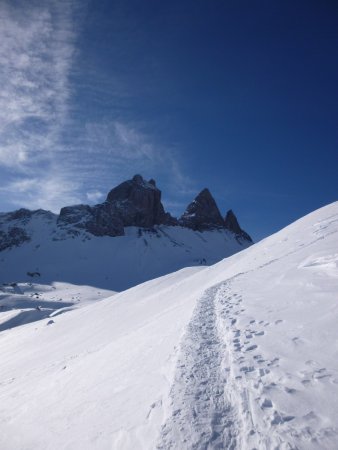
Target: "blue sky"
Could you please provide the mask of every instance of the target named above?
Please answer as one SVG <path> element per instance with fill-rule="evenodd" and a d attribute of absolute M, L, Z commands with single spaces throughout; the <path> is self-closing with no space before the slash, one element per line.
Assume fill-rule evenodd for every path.
<path fill-rule="evenodd" d="M 336 1 L 241 0 L 181 1 L 136 0 L 104 1 L 49 0 L 26 2 L 22 0 L 2 0 L 0 4 L 0 81 L 2 87 L 0 97 L 0 210 L 6 211 L 21 207 L 50 209 L 54 211 L 67 204 L 101 202 L 112 187 L 137 173 L 157 180 L 166 208 L 175 215 L 180 215 L 185 207 L 202 188 L 209 187 L 224 214 L 231 207 L 238 216 L 241 224 L 256 240 L 268 235 L 307 213 L 338 198 L 338 5 Z"/>

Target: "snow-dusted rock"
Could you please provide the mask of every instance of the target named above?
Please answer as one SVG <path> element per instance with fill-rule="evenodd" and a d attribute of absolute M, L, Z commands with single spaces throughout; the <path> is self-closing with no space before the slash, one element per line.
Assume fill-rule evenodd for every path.
<path fill-rule="evenodd" d="M 216 203 L 209 190 L 205 187 L 188 206 L 186 210 L 179 220 L 179 222 L 182 226 L 201 231 L 224 227 L 224 222 L 220 212 Z"/>
<path fill-rule="evenodd" d="M 237 218 L 231 209 L 227 212 L 227 213 L 224 220 L 224 224 L 225 228 L 232 232 L 236 235 L 245 239 L 252 242 L 252 240 L 250 236 L 243 230 L 241 228 L 238 222 Z"/>
<path fill-rule="evenodd" d="M 140 175 L 135 175 L 132 179 L 122 183 L 109 192 L 106 201 L 112 206 L 114 213 L 122 222 L 124 226 L 135 226 L 149 228 L 161 224 L 175 224 L 174 219 L 167 213 L 165 213 L 164 208 L 161 202 L 161 191 L 157 188 L 154 180 L 147 181 Z"/>
<path fill-rule="evenodd" d="M 161 200 L 161 191 L 157 188 L 154 180 L 145 181 L 139 174 L 132 179 L 119 185 L 109 193 L 105 202 L 94 206 L 84 205 L 67 206 L 62 208 L 59 215 L 43 210 L 31 211 L 23 209 L 9 213 L 0 214 L 0 283 L 17 282 L 27 282 L 30 278 L 28 273 L 41 273 L 41 283 L 50 283 L 59 280 L 75 284 L 86 284 L 103 286 L 114 291 L 120 291 L 148 280 L 188 266 L 210 265 L 247 247 L 253 243 L 243 234 L 239 235 L 226 228 L 217 207 L 209 191 L 205 190 L 197 197 L 193 207 L 188 209 L 192 214 L 180 223 L 165 212 Z"/>
<path fill-rule="evenodd" d="M 114 206 L 107 202 L 99 204 L 92 207 L 88 205 L 78 205 L 65 207 L 61 209 L 57 224 L 61 227 L 67 226 L 71 232 L 73 228 L 75 228 L 86 231 L 95 236 L 110 236 L 112 237 L 124 235 L 124 231 L 123 222 L 116 213 Z"/>

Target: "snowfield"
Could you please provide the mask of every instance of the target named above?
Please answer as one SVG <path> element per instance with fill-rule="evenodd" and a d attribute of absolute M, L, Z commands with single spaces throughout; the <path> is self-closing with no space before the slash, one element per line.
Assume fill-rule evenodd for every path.
<path fill-rule="evenodd" d="M 46 318 L 50 318 L 72 310 L 101 300 L 111 296 L 116 292 L 104 289 L 100 289 L 90 286 L 73 285 L 68 283 L 55 282 L 50 285 L 46 285 L 31 281 L 32 282 L 14 283 L 0 285 L 0 332 L 25 324 Z"/>
<path fill-rule="evenodd" d="M 266 239 L 212 266 L 188 268 L 142 284 L 91 305 L 62 314 L 0 332 L 0 448 L 8 450 L 93 449 L 237 449 L 337 449 L 338 442 L 338 201 L 316 211 Z"/>
<path fill-rule="evenodd" d="M 231 231 L 223 229 L 200 232 L 178 226 L 155 226 L 151 229 L 132 227 L 125 227 L 125 236 L 105 236 L 97 237 L 83 231 L 75 236 L 56 227 L 56 215 L 50 214 L 34 215 L 27 224 L 20 220 L 10 222 L 11 226 L 22 227 L 31 237 L 30 241 L 0 252 L 0 283 L 24 282 L 37 281 L 44 285 L 59 282 L 82 286 L 83 285 L 116 291 L 120 291 L 189 266 L 211 265 L 249 246 L 251 242 L 235 236 Z M 32 278 L 29 274 L 37 273 L 41 276 Z"/>

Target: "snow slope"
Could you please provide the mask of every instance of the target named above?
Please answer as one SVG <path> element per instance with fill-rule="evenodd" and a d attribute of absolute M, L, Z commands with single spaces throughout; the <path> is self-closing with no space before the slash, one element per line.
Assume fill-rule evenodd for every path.
<path fill-rule="evenodd" d="M 90 286 L 73 285 L 68 283 L 55 282 L 49 285 L 44 285 L 33 281 L 22 283 L 13 283 L 4 285 L 0 285 L 0 332 L 18 326 L 43 319 L 52 317 L 101 300 L 114 294 L 114 291 L 100 289 Z"/>
<path fill-rule="evenodd" d="M 189 268 L 142 284 L 98 303 L 56 317 L 50 326 L 47 319 L 0 333 L 0 350 L 2 357 L 0 381 L 0 448 L 9 449 L 176 449 L 338 449 L 338 326 L 338 202 L 312 213 L 265 240 L 210 267 Z"/>
<path fill-rule="evenodd" d="M 35 214 L 25 225 L 19 220 L 10 225 L 15 226 L 22 226 L 31 237 L 31 241 L 10 249 L 0 252 L 0 283 L 23 282 L 33 281 L 27 273 L 40 273 L 39 284 L 49 284 L 56 282 L 64 282 L 76 285 L 84 285 L 116 291 L 121 291 L 140 283 L 172 272 L 188 266 L 210 265 L 249 246 L 251 242 L 237 237 L 231 232 L 224 229 L 200 232 L 177 226 L 155 226 L 153 230 L 131 227 L 124 228 L 126 235 L 113 237 L 107 236 L 97 237 L 85 232 L 73 236 L 66 230 L 61 230 L 56 227 L 56 216 L 51 215 Z"/>

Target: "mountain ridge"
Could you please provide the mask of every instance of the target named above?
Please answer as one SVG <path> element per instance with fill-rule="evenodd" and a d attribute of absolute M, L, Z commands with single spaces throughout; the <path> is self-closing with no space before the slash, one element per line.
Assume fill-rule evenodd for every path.
<path fill-rule="evenodd" d="M 33 211 L 22 208 L 13 212 L 0 214 L 0 284 L 31 282 L 34 273 L 34 278 L 38 277 L 39 283 L 50 285 L 55 282 L 64 282 L 76 285 L 90 285 L 98 288 L 119 291 L 129 288 L 143 282 L 189 266 L 204 266 L 216 263 L 222 259 L 242 250 L 252 244 L 251 238 L 239 227 L 237 219 L 232 223 L 228 221 L 228 227 L 209 191 L 204 189 L 187 208 L 186 212 L 178 220 L 166 212 L 161 202 L 161 193 L 154 180 L 145 181 L 139 174 L 110 190 L 104 202 L 94 206 L 84 205 L 75 205 L 62 207 L 59 215 L 41 209 Z"/>
<path fill-rule="evenodd" d="M 155 225 L 166 225 L 175 226 L 179 225 L 186 228 L 202 231 L 220 228 L 225 228 L 252 242 L 251 237 L 240 228 L 236 217 L 237 228 L 228 227 L 228 222 L 222 218 L 217 205 L 210 192 L 207 188 L 203 189 L 187 207 L 184 213 L 178 218 L 173 217 L 170 213 L 166 212 L 161 201 L 161 192 L 157 187 L 154 178 L 147 181 L 141 176 L 137 174 L 130 180 L 126 180 L 114 188 L 108 193 L 105 202 L 93 206 L 85 205 L 77 205 L 61 208 L 59 221 L 81 227 L 87 227 L 89 232 L 98 236 L 104 235 L 117 236 L 124 235 L 124 227 L 135 226 L 149 229 Z M 81 211 L 88 215 L 88 220 L 84 223 L 81 216 Z"/>
<path fill-rule="evenodd" d="M 253 243 L 252 239 L 239 225 L 237 218 L 231 210 L 231 216 L 229 220 L 229 210 L 224 220 L 213 197 L 207 188 L 203 189 L 187 207 L 184 213 L 178 218 L 173 217 L 170 213 L 166 212 L 161 201 L 161 192 L 156 185 L 155 180 L 151 179 L 147 181 L 140 175 L 135 175 L 131 180 L 127 180 L 110 190 L 104 202 L 92 206 L 84 204 L 73 205 L 62 207 L 58 215 L 45 210 L 39 209 L 33 211 L 23 208 L 7 213 L 0 213 L 0 251 L 20 245 L 30 240 L 30 236 L 27 231 L 26 226 L 33 216 L 43 217 L 50 222 L 55 219 L 58 230 L 65 232 L 64 236 L 74 237 L 82 232 L 98 237 L 105 236 L 115 237 L 125 235 L 125 229 L 131 226 L 148 229 L 153 229 L 156 225 L 177 226 L 201 232 L 222 229 L 232 232 L 236 238 Z"/>

